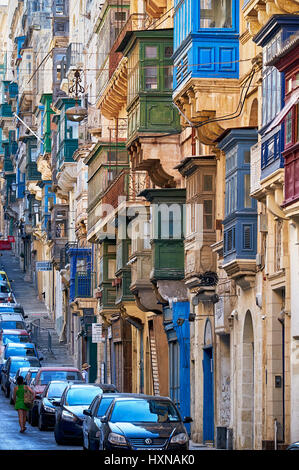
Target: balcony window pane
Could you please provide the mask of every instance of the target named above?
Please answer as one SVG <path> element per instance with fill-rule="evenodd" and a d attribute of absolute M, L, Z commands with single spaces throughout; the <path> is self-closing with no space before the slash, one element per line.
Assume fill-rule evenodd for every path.
<path fill-rule="evenodd" d="M 171 58 L 173 53 L 173 47 L 171 46 L 166 46 L 164 52 L 165 58 Z"/>
<path fill-rule="evenodd" d="M 167 89 L 172 89 L 173 79 L 173 73 L 172 66 L 168 66 L 164 68 L 164 88 Z"/>
<path fill-rule="evenodd" d="M 244 177 L 244 208 L 250 208 L 252 207 L 250 195 L 250 174 L 245 174 Z"/>
<path fill-rule="evenodd" d="M 213 227 L 213 201 L 211 200 L 204 200 L 203 208 L 204 222 L 204 229 L 206 229 L 211 230 Z"/>
<path fill-rule="evenodd" d="M 157 46 L 146 46 L 145 49 L 145 57 L 150 59 L 157 58 Z"/>
<path fill-rule="evenodd" d="M 145 78 L 145 89 L 156 89 L 158 88 L 157 73 L 157 67 L 155 66 L 148 66 L 144 68 Z"/>
<path fill-rule="evenodd" d="M 232 28 L 232 0 L 200 0 L 200 28 Z"/>
<path fill-rule="evenodd" d="M 292 110 L 290 110 L 286 117 L 285 125 L 286 129 L 286 144 L 288 144 L 292 142 Z"/>
<path fill-rule="evenodd" d="M 70 121 L 67 120 L 67 126 L 66 135 L 66 139 L 77 139 L 78 137 L 78 123 Z"/>

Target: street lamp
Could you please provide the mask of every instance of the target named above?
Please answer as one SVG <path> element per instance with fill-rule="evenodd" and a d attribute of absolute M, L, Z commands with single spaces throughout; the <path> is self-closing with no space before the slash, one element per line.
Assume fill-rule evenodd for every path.
<path fill-rule="evenodd" d="M 76 101 L 75 106 L 67 109 L 66 112 L 67 119 L 74 122 L 81 122 L 87 115 L 87 109 L 82 107 L 83 106 L 79 106 L 79 93 L 82 94 L 86 91 L 85 90 L 84 88 L 81 84 L 80 70 L 77 69 L 74 74 L 73 83 L 73 84 L 69 89 L 69 93 L 71 94 L 75 94 L 75 99 Z"/>

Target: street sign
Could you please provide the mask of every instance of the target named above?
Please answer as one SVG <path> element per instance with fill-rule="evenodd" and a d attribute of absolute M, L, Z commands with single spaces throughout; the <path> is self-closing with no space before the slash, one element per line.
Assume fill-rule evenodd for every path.
<path fill-rule="evenodd" d="M 36 271 L 51 271 L 52 269 L 52 265 L 51 261 L 39 261 L 41 262 L 36 262 Z"/>
<path fill-rule="evenodd" d="M 106 340 L 103 338 L 102 325 L 103 324 L 97 323 L 93 323 L 92 326 L 92 342 L 94 343 L 98 343 L 103 342 Z"/>

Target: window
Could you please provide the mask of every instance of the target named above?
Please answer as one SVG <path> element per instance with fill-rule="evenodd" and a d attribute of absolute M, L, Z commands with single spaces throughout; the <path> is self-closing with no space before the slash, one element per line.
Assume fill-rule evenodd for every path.
<path fill-rule="evenodd" d="M 212 199 L 208 199 L 210 200 L 204 200 L 203 203 L 203 215 L 204 225 L 204 229 L 208 230 L 212 230 L 213 228 L 213 203 Z"/>
<path fill-rule="evenodd" d="M 164 69 L 164 88 L 167 89 L 172 89 L 173 87 L 173 70 L 172 66 L 165 66 Z"/>
<path fill-rule="evenodd" d="M 126 12 L 115 12 L 115 20 L 118 21 L 123 21 L 123 23 L 126 19 Z"/>
<path fill-rule="evenodd" d="M 285 136 L 286 134 L 285 141 L 286 145 L 292 143 L 292 116 L 293 112 L 294 111 L 290 110 L 287 115 L 285 121 Z"/>
<path fill-rule="evenodd" d="M 157 67 L 155 66 L 146 66 L 144 70 L 145 76 L 145 88 L 148 89 L 156 89 L 158 88 L 157 71 Z"/>
<path fill-rule="evenodd" d="M 213 175 L 203 175 L 203 191 L 208 192 L 212 192 L 213 190 Z"/>
<path fill-rule="evenodd" d="M 232 0 L 200 0 L 200 28 L 232 28 Z"/>
<path fill-rule="evenodd" d="M 277 114 L 281 108 L 281 75 L 275 67 L 268 66 L 264 65 L 280 50 L 281 44 L 281 33 L 279 33 L 267 46 L 263 48 L 263 73 L 262 71 L 263 79 L 262 87 L 263 93 L 263 100 L 264 104 L 262 108 L 263 110 L 263 125 L 268 124 Z"/>
<path fill-rule="evenodd" d="M 244 208 L 251 208 L 252 206 L 252 204 L 250 194 L 250 174 L 244 174 Z"/>
<path fill-rule="evenodd" d="M 167 46 L 166 48 L 165 46 L 164 53 L 165 58 L 171 58 L 173 54 L 173 47 L 171 46 Z"/>
<path fill-rule="evenodd" d="M 157 58 L 157 46 L 146 46 L 145 49 L 145 57 L 151 59 Z"/>
<path fill-rule="evenodd" d="M 244 225 L 243 228 L 243 249 L 246 250 L 251 250 L 252 248 L 252 225 Z"/>
<path fill-rule="evenodd" d="M 67 139 L 77 139 L 78 137 L 78 123 L 67 120 L 66 138 Z"/>

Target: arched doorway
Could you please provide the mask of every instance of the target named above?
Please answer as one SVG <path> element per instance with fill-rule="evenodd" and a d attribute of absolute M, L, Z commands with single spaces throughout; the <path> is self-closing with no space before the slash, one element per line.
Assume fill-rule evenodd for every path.
<path fill-rule="evenodd" d="M 204 336 L 203 359 L 202 363 L 203 367 L 203 443 L 208 441 L 213 442 L 214 440 L 214 384 L 213 351 L 212 330 L 212 326 L 210 320 L 207 320 L 205 326 Z"/>
<path fill-rule="evenodd" d="M 243 334 L 242 357 L 242 408 L 241 412 L 242 440 L 242 449 L 253 449 L 254 445 L 254 339 L 253 326 L 251 313 L 249 309 L 246 313 Z"/>

